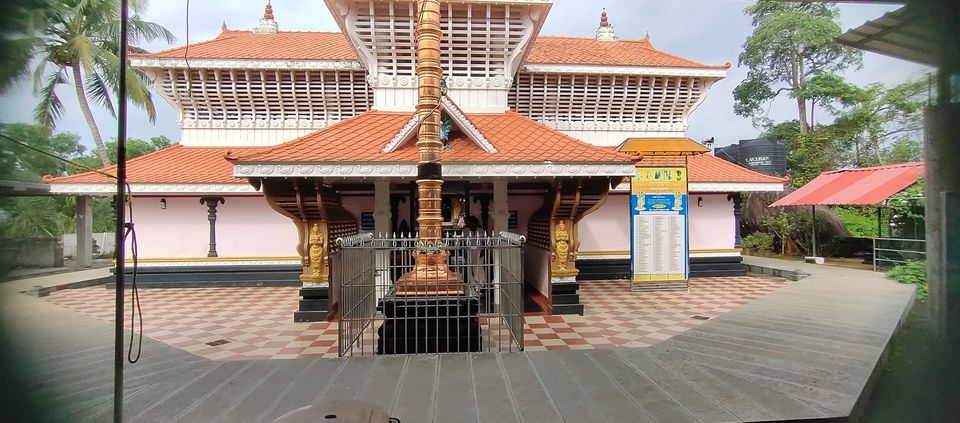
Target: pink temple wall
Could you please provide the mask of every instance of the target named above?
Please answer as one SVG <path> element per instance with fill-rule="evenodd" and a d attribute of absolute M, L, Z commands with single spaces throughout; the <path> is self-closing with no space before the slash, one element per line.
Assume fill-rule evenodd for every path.
<path fill-rule="evenodd" d="M 691 250 L 718 249 L 734 249 L 735 224 L 732 201 L 727 200 L 727 194 L 691 194 L 688 201 L 689 207 L 689 246 Z M 698 198 L 703 198 L 702 206 L 698 206 Z"/>
<path fill-rule="evenodd" d="M 166 209 L 161 209 L 160 197 L 135 197 L 133 214 L 138 241 L 139 258 L 156 259 L 195 258 L 206 257 L 208 251 L 209 227 L 207 219 L 207 206 L 199 204 L 199 197 L 176 197 L 170 196 L 166 198 Z M 264 198 L 257 196 L 244 197 L 225 197 L 226 202 L 217 207 L 217 252 L 220 257 L 296 257 L 295 245 L 297 236 L 295 228 L 289 220 L 270 208 Z"/>
<path fill-rule="evenodd" d="M 630 234 L 629 195 L 611 193 L 601 207 L 585 217 L 578 225 L 578 235 L 580 243 L 579 252 L 603 252 L 626 251 L 630 249 Z"/>

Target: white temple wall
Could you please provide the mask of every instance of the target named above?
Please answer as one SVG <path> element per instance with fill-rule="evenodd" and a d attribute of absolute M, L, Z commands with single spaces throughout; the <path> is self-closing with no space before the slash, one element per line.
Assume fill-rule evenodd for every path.
<path fill-rule="evenodd" d="M 138 241 L 138 255 L 140 259 L 166 260 L 206 258 L 209 247 L 209 224 L 207 218 L 207 206 L 200 204 L 200 196 L 180 197 L 169 196 L 165 197 L 134 197 L 133 214 Z M 290 220 L 271 209 L 264 198 L 257 196 L 225 197 L 225 203 L 217 206 L 217 251 L 220 258 L 275 259 L 282 258 L 295 259 L 297 234 L 294 226 Z M 166 199 L 166 209 L 161 209 L 161 198 Z M 128 243 L 127 258 L 131 254 Z"/>
<path fill-rule="evenodd" d="M 611 193 L 601 207 L 585 217 L 578 225 L 579 252 L 603 255 L 625 255 L 624 251 L 630 251 L 630 229 L 629 198 L 628 194 Z"/>
<path fill-rule="evenodd" d="M 667 138 L 684 137 L 686 132 L 666 131 L 645 131 L 641 132 L 634 130 L 612 130 L 590 129 L 556 129 L 560 132 L 577 139 L 597 146 L 610 147 L 617 147 L 629 138 Z M 546 125 L 554 128 L 556 127 L 547 121 Z"/>
<path fill-rule="evenodd" d="M 689 246 L 692 254 L 698 250 L 730 250 L 735 248 L 735 225 L 733 201 L 728 200 L 726 192 L 721 194 L 691 194 L 689 198 Z M 698 201 L 701 197 L 703 200 L 702 205 L 698 206 Z"/>

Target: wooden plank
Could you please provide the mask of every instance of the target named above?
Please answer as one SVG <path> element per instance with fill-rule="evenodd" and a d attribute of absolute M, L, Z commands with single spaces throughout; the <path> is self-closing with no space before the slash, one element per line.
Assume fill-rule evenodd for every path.
<path fill-rule="evenodd" d="M 517 408 L 509 392 L 507 381 L 498 359 L 498 354 L 492 353 L 481 353 L 473 355 L 471 362 L 471 368 L 478 413 L 478 420 L 483 423 L 505 423 L 520 422 Z"/>
<path fill-rule="evenodd" d="M 303 373 L 311 362 L 307 360 L 275 360 L 270 362 L 275 371 L 266 377 L 259 383 L 254 385 L 253 390 L 224 415 L 212 422 L 255 422 L 263 412 L 271 407 L 285 391 L 287 387 Z"/>
<path fill-rule="evenodd" d="M 433 354 L 411 356 L 408 360 L 406 370 L 400 383 L 399 391 L 392 408 L 389 413 L 393 417 L 399 418 L 403 422 L 429 422 L 433 420 L 436 375 L 437 377 L 438 356 Z"/>
<path fill-rule="evenodd" d="M 797 400 L 786 394 L 766 388 L 760 385 L 735 376 L 733 374 L 716 369 L 705 367 L 704 369 L 712 375 L 720 379 L 759 402 L 766 405 L 769 408 L 777 410 L 777 414 L 787 419 L 809 419 L 813 416 L 822 417 L 822 413 L 807 406 L 802 402 Z"/>
<path fill-rule="evenodd" d="M 534 367 L 527 357 L 527 353 L 500 353 L 499 357 L 503 373 L 507 379 L 508 385 L 519 413 L 524 423 L 552 423 L 564 421 L 553 399 L 547 391 Z"/>
<path fill-rule="evenodd" d="M 618 383 L 643 409 L 654 421 L 697 421 L 694 417 L 680 406 L 675 399 L 671 397 L 664 392 L 646 376 L 638 372 L 636 368 L 629 365 L 618 356 L 613 350 L 596 350 L 591 352 L 590 356 L 598 365 L 606 375 Z"/>
<path fill-rule="evenodd" d="M 265 410 L 258 420 L 262 422 L 270 422 L 288 412 L 311 404 L 326 391 L 330 381 L 338 372 L 345 360 L 337 359 L 315 359 L 310 364 L 296 379 L 290 381 L 282 395 L 278 396 L 277 400 L 272 406 Z"/>
<path fill-rule="evenodd" d="M 435 398 L 435 412 L 433 421 L 438 423 L 451 422 L 477 422 L 477 407 L 471 374 L 469 354 L 440 354 L 438 367 L 437 386 Z"/>
<path fill-rule="evenodd" d="M 272 374 L 276 366 L 269 361 L 254 361 L 246 368 L 227 383 L 210 393 L 199 403 L 174 421 L 188 423 L 194 422 L 207 423 L 216 420 L 236 406 L 238 400 L 246 396 L 255 388 L 259 382 Z"/>
<path fill-rule="evenodd" d="M 646 353 L 645 349 L 620 349 L 614 351 L 625 361 L 647 377 L 669 396 L 675 399 L 686 410 L 700 421 L 730 421 L 737 420 L 736 416 L 728 411 L 715 401 L 700 392 L 676 374 L 663 366 Z"/>
<path fill-rule="evenodd" d="M 598 366 L 597 361 L 605 362 L 611 359 L 609 355 L 602 354 L 594 357 L 592 353 L 596 351 L 566 351 L 556 353 L 561 361 L 574 377 L 581 388 L 599 409 L 608 422 L 650 422 L 654 421 L 625 391 Z"/>
<path fill-rule="evenodd" d="M 776 420 L 779 416 L 772 411 L 766 409 L 759 403 L 725 383 L 713 377 L 692 363 L 678 358 L 667 353 L 660 353 L 647 349 L 650 356 L 656 359 L 658 364 L 672 371 L 693 387 L 700 393 L 712 399 L 741 420 L 750 421 Z"/>
<path fill-rule="evenodd" d="M 342 359 L 345 361 L 334 378 L 330 380 L 327 387 L 322 394 L 317 397 L 317 401 L 354 400 L 367 380 L 377 358 L 366 356 L 355 356 L 350 358 Z"/>
<path fill-rule="evenodd" d="M 129 421 L 144 422 L 168 422 L 177 417 L 200 401 L 210 392 L 227 382 L 242 370 L 250 364 L 246 362 L 234 361 L 220 362 L 217 367 L 210 372 L 203 375 L 188 385 L 183 386 L 167 397 L 149 407 L 139 414 L 125 416 Z"/>
<path fill-rule="evenodd" d="M 383 408 L 383 410 L 389 410 L 392 406 L 397 395 L 400 382 L 406 368 L 408 356 L 392 355 L 390 356 L 384 356 L 375 361 L 369 377 L 357 397 L 358 400 L 369 402 L 377 405 Z"/>
<path fill-rule="evenodd" d="M 550 352 L 538 352 L 526 354 L 561 414 L 564 421 L 577 422 L 594 422 L 605 421 L 604 417 L 597 406 L 590 401 L 588 395 L 579 386 L 575 377 L 568 371 L 560 360 L 556 353 Z"/>

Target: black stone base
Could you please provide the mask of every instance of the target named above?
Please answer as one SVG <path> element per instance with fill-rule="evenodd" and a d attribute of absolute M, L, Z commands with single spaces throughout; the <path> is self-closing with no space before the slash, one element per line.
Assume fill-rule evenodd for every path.
<path fill-rule="evenodd" d="M 299 303 L 299 310 L 294 313 L 294 322 L 306 322 L 327 321 L 329 312 L 329 287 L 306 287 L 300 289 L 300 293 L 301 299 Z"/>
<path fill-rule="evenodd" d="M 277 286 L 300 286 L 299 276 L 302 272 L 302 267 L 298 264 L 281 264 L 279 265 L 207 265 L 185 266 L 142 266 L 138 268 L 137 281 L 139 288 L 192 288 L 215 287 L 254 287 Z M 126 283 L 128 287 L 132 280 L 132 266 L 128 264 L 125 268 Z M 107 281 L 106 288 L 113 289 L 115 284 L 112 277 Z"/>
<path fill-rule="evenodd" d="M 694 257 L 690 258 L 690 277 L 717 277 L 746 276 L 747 272 L 747 268 L 742 262 L 742 257 L 738 256 L 731 256 L 729 257 Z"/>
<path fill-rule="evenodd" d="M 579 259 L 575 262 L 579 271 L 577 281 L 596 280 L 630 279 L 630 259 Z M 690 277 L 745 276 L 747 271 L 746 266 L 742 264 L 742 258 L 738 256 L 728 257 L 690 257 Z"/>
<path fill-rule="evenodd" d="M 552 314 L 556 315 L 569 314 L 578 314 L 582 316 L 584 308 L 580 302 L 580 298 L 578 293 L 580 282 L 565 282 L 563 283 L 556 283 L 552 284 L 551 302 Z"/>
<path fill-rule="evenodd" d="M 481 328 L 479 322 L 480 301 L 478 296 L 472 295 L 433 297 L 407 297 L 390 295 L 384 298 L 381 303 L 385 317 L 384 323 L 378 330 L 377 354 L 396 354 L 470 352 L 480 351 L 482 347 Z"/>

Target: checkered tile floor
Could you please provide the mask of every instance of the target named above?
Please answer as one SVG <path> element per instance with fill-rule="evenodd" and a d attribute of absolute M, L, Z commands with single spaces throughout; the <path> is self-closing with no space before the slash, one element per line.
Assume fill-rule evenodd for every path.
<path fill-rule="evenodd" d="M 143 335 L 214 360 L 337 357 L 337 323 L 293 323 L 291 317 L 299 302 L 297 288 L 250 288 L 144 289 L 140 291 L 144 328 Z M 692 316 L 716 317 L 784 286 L 788 282 L 782 279 L 747 277 L 691 279 L 689 292 L 630 293 L 627 281 L 589 281 L 581 284 L 581 300 L 585 306 L 584 316 L 527 316 L 525 334 L 526 351 L 650 346 L 704 322 Z M 113 321 L 113 291 L 98 287 L 55 291 L 46 300 L 105 321 Z M 486 332 L 498 333 L 495 323 L 484 324 Z"/>

